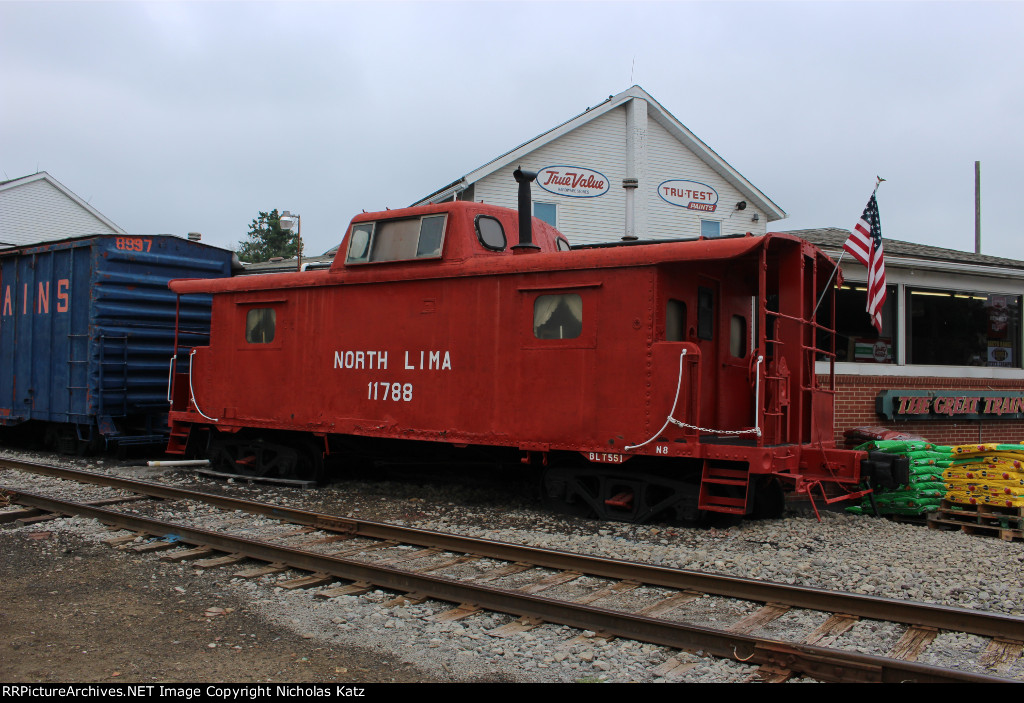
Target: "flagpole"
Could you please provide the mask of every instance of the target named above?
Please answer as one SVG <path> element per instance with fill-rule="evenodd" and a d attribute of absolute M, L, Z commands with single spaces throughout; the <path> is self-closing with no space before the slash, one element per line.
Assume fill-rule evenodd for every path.
<path fill-rule="evenodd" d="M 814 320 L 818 309 L 826 293 L 831 286 L 832 282 L 840 268 L 841 262 L 845 256 L 846 252 L 845 248 L 844 248 L 828 281 L 812 313 L 811 320 Z M 876 184 L 872 193 L 872 198 L 874 197 L 880 184 L 886 180 L 876 175 Z"/>

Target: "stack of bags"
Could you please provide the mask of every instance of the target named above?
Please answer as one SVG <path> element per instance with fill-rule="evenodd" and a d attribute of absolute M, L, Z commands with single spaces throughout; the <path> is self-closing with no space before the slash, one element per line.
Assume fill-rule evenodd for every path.
<path fill-rule="evenodd" d="M 953 448 L 933 445 L 924 440 L 882 440 L 863 443 L 855 449 L 863 451 L 878 451 L 906 456 L 910 463 L 910 475 L 906 484 L 890 488 L 873 486 L 874 490 L 859 506 L 848 508 L 849 512 L 860 514 L 878 514 L 919 515 L 939 509 L 947 488 L 943 478 L 944 469 L 953 462 Z"/>
<path fill-rule="evenodd" d="M 961 445 L 953 447 L 953 461 L 942 471 L 947 488 L 946 498 L 955 503 L 976 505 L 980 504 L 1019 508 L 1024 506 L 1024 443 L 1018 444 L 987 444 Z"/>

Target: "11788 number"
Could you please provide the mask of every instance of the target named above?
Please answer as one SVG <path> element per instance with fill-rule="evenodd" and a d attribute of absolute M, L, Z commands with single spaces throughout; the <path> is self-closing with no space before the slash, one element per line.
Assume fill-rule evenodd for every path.
<path fill-rule="evenodd" d="M 370 382 L 368 385 L 368 399 L 373 400 L 379 400 L 402 401 L 408 402 L 412 400 L 413 386 L 411 383 Z"/>

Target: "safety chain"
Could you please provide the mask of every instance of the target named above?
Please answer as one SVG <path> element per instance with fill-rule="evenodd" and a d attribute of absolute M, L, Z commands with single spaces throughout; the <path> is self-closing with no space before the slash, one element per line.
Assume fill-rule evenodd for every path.
<path fill-rule="evenodd" d="M 743 430 L 719 430 L 700 427 L 681 422 L 670 416 L 668 417 L 669 422 L 683 428 L 687 428 L 708 433 L 737 435 L 748 434 L 755 434 L 759 437 L 762 435 L 759 427 Z"/>
<path fill-rule="evenodd" d="M 758 424 L 753 429 L 741 430 L 718 430 L 699 427 L 680 422 L 673 417 L 678 401 L 682 383 L 684 358 L 688 351 L 684 348 L 681 353 L 679 361 L 679 373 L 676 392 L 672 407 L 665 423 L 653 436 L 646 441 L 637 445 L 630 445 L 623 447 L 624 451 L 628 451 L 642 447 L 650 443 L 662 433 L 667 426 L 671 423 L 683 428 L 687 428 L 702 432 L 733 435 L 753 434 L 761 438 L 761 430 Z M 760 366 L 763 361 L 763 356 L 757 356 L 755 395 L 755 409 L 760 399 Z"/>

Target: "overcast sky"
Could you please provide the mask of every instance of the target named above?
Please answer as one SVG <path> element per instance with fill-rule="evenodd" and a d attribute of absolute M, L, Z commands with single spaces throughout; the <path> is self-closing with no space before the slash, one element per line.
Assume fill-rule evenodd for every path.
<path fill-rule="evenodd" d="M 1024 242 L 1016 213 L 1024 186 L 1024 4 L 1012 2 L 473 2 L 255 2 L 0 2 L 0 169 L 5 180 L 45 170 L 131 234 L 202 232 L 206 243 L 235 248 L 260 210 L 299 212 L 307 254 L 317 254 L 337 244 L 354 213 L 407 205 L 635 83 L 789 214 L 770 229 L 854 226 L 879 175 L 887 180 L 877 193 L 885 237 L 974 251 L 974 161 L 981 161 L 983 253 L 1024 259 Z"/>

